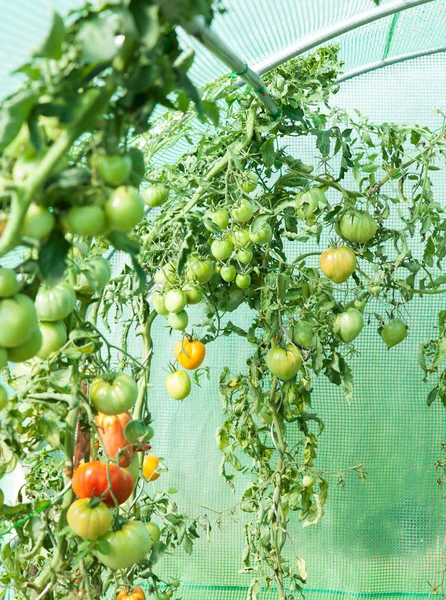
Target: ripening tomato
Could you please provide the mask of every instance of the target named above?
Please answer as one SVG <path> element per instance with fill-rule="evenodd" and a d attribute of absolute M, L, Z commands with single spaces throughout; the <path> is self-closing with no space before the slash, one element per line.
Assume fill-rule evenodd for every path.
<path fill-rule="evenodd" d="M 364 325 L 364 321 L 362 313 L 355 308 L 352 307 L 337 316 L 334 322 L 334 331 L 344 343 L 348 343 L 354 340 L 362 330 Z"/>
<path fill-rule="evenodd" d="M 180 311 L 182 312 L 176 313 L 169 313 L 167 318 L 169 325 L 172 329 L 180 331 L 184 331 L 187 327 L 189 320 L 188 313 L 184 310 Z"/>
<path fill-rule="evenodd" d="M 176 343 L 174 350 L 174 354 L 180 365 L 189 370 L 198 368 L 202 363 L 205 357 L 206 349 L 204 345 L 201 341 L 191 338 L 183 338 Z"/>
<path fill-rule="evenodd" d="M 0 410 L 3 410 L 6 406 L 8 403 L 8 394 L 6 390 L 3 386 L 0 385 Z"/>
<path fill-rule="evenodd" d="M 354 210 L 344 213 L 339 222 L 339 230 L 343 238 L 348 241 L 360 244 L 364 244 L 371 240 L 375 236 L 377 229 L 377 224 L 374 218 L 367 212 L 358 210 Z"/>
<path fill-rule="evenodd" d="M 146 600 L 145 594 L 141 587 L 136 587 L 131 589 L 128 587 L 124 587 L 118 595 L 117 600 Z"/>
<path fill-rule="evenodd" d="M 168 312 L 173 313 L 179 313 L 184 310 L 187 303 L 187 298 L 186 294 L 182 291 L 178 289 L 171 289 L 165 294 L 164 299 L 164 303 L 166 308 Z"/>
<path fill-rule="evenodd" d="M 187 397 L 190 393 L 191 389 L 191 384 L 189 376 L 186 371 L 178 370 L 168 374 L 165 381 L 166 388 L 169 395 L 173 398 L 177 400 L 182 400 Z"/>
<path fill-rule="evenodd" d="M 295 346 L 290 344 L 286 350 L 277 346 L 270 349 L 267 354 L 266 361 L 267 366 L 271 373 L 280 379 L 286 381 L 295 377 L 302 365 L 302 358 L 299 351 Z"/>
<path fill-rule="evenodd" d="M 166 187 L 159 185 L 155 185 L 147 187 L 142 190 L 141 195 L 146 205 L 153 207 L 158 207 L 162 205 L 167 200 L 169 192 Z"/>
<path fill-rule="evenodd" d="M 317 212 L 320 207 L 327 206 L 328 202 L 324 192 L 319 187 L 315 187 L 300 193 L 296 197 L 296 202 L 297 210 L 296 212 L 297 216 L 304 220 L 309 224 L 313 224 L 316 220 Z"/>
<path fill-rule="evenodd" d="M 258 182 L 258 176 L 253 171 L 248 171 L 242 175 L 240 186 L 245 193 L 249 193 L 255 190 L 257 186 Z"/>
<path fill-rule="evenodd" d="M 152 454 L 148 454 L 144 457 L 143 468 L 143 473 L 145 478 L 149 481 L 155 481 L 159 478 L 161 474 L 157 470 L 159 463 L 159 459 L 156 455 Z"/>
<path fill-rule="evenodd" d="M 70 506 L 67 513 L 67 521 L 69 526 L 81 539 L 94 540 L 106 534 L 109 530 L 113 520 L 113 514 L 106 504 L 101 501 L 98 505 L 95 501 L 91 502 L 89 498 L 84 498 L 74 501 Z"/>
<path fill-rule="evenodd" d="M 31 238 L 40 239 L 46 238 L 50 233 L 54 227 L 55 223 L 55 215 L 46 207 L 31 203 L 24 218 L 21 231 L 22 236 Z"/>
<path fill-rule="evenodd" d="M 132 422 L 132 418 L 129 412 L 125 412 L 117 415 L 107 415 L 100 412 L 94 417 L 94 423 L 96 424 L 99 438 L 105 452 L 110 459 L 114 459 L 120 452 L 120 458 L 119 463 L 121 467 L 128 467 L 133 454 L 133 447 L 130 441 L 125 437 L 124 430 L 128 423 Z"/>
<path fill-rule="evenodd" d="M 59 350 L 65 345 L 68 339 L 66 326 L 63 321 L 54 321 L 50 322 L 41 322 L 39 326 L 41 335 L 41 345 L 39 350 L 36 354 L 40 359 L 44 360 L 50 357 L 50 355 Z"/>
<path fill-rule="evenodd" d="M 310 346 L 313 336 L 313 328 L 311 324 L 306 321 L 299 321 L 294 325 L 292 337 L 295 344 L 303 348 L 308 349 Z"/>
<path fill-rule="evenodd" d="M 127 374 L 121 373 L 106 381 L 102 376 L 98 376 L 93 379 L 90 389 L 90 397 L 93 404 L 98 411 L 108 415 L 117 415 L 125 412 L 132 408 L 136 401 L 138 393 L 138 388 L 134 379 Z"/>
<path fill-rule="evenodd" d="M 151 549 L 153 544 L 149 533 L 143 523 L 139 521 L 131 521 L 123 526 L 122 529 L 106 534 L 103 538 L 108 544 L 108 550 L 107 554 L 102 554 L 99 550 L 94 551 L 99 561 L 107 567 L 114 570 L 119 569 L 126 569 L 143 560 Z"/>
<path fill-rule="evenodd" d="M 152 522 L 146 522 L 145 526 L 152 540 L 153 545 L 157 543 L 160 539 L 161 537 L 161 532 L 159 527 L 156 523 Z"/>
<path fill-rule="evenodd" d="M 155 290 L 152 295 L 151 298 L 154 309 L 157 313 L 166 316 L 169 312 L 166 307 L 165 302 L 165 296 L 161 293 L 159 291 Z"/>
<path fill-rule="evenodd" d="M 232 242 L 228 239 L 224 239 L 218 240 L 219 239 L 212 241 L 211 248 L 211 252 L 214 257 L 218 260 L 223 261 L 227 260 L 232 254 L 233 250 L 233 246 Z"/>
<path fill-rule="evenodd" d="M 99 461 L 84 463 L 75 469 L 72 480 L 72 488 L 75 495 L 79 498 L 89 498 L 93 496 L 98 498 L 104 495 L 103 502 L 110 507 L 115 507 L 115 497 L 118 504 L 121 504 L 127 500 L 133 491 L 134 481 L 132 476 L 129 471 L 111 463 L 107 464 Z M 114 499 L 109 491 L 108 474 L 111 482 L 111 489 Z M 109 472 L 107 475 L 107 468 Z"/>
<path fill-rule="evenodd" d="M 195 305 L 199 303 L 202 299 L 202 294 L 200 288 L 190 283 L 188 283 L 183 286 L 182 291 L 186 294 L 187 300 L 187 304 L 191 305 Z"/>
<path fill-rule="evenodd" d="M 4 268 L 0 268 L 0 298 L 9 298 L 17 294 L 19 290 L 19 284 L 16 277 L 16 273 L 12 269 Z"/>
<path fill-rule="evenodd" d="M 402 342 L 406 338 L 407 334 L 407 328 L 406 324 L 399 319 L 392 319 L 384 325 L 381 331 L 381 336 L 385 343 L 388 348 L 390 348 Z"/>
<path fill-rule="evenodd" d="M 356 267 L 356 257 L 353 251 L 345 246 L 342 246 L 338 248 L 329 248 L 322 253 L 320 257 L 320 267 L 322 271 L 329 279 L 335 283 L 342 283 L 346 281 L 354 271 Z"/>
<path fill-rule="evenodd" d="M 247 199 L 243 198 L 231 211 L 231 215 L 234 222 L 239 223 L 245 223 L 251 220 L 254 213 L 253 207 Z"/>
<path fill-rule="evenodd" d="M 62 224 L 66 232 L 79 236 L 93 237 L 102 234 L 105 229 L 105 213 L 102 207 L 96 204 L 90 204 L 92 205 L 78 206 L 72 206 L 62 218 Z"/>
<path fill-rule="evenodd" d="M 29 297 L 22 294 L 17 294 L 10 298 L 5 298 L 0 300 L 0 346 L 4 348 L 13 348 L 21 345 L 28 341 L 34 332 L 37 319 L 35 305 Z"/>
<path fill-rule="evenodd" d="M 132 170 L 132 160 L 130 156 L 126 155 L 101 155 L 94 158 L 94 164 L 100 176 L 106 184 L 115 187 L 123 185 L 128 179 Z"/>
<path fill-rule="evenodd" d="M 188 262 L 186 276 L 188 280 L 196 281 L 201 284 L 207 283 L 212 277 L 214 273 L 214 265 L 209 259 L 201 260 L 196 257 L 192 257 Z"/>
<path fill-rule="evenodd" d="M 249 273 L 238 273 L 235 280 L 236 285 L 241 289 L 244 289 L 250 286 L 251 282 L 251 277 Z"/>
<path fill-rule="evenodd" d="M 111 279 L 111 267 L 109 262 L 106 258 L 99 256 L 88 258 L 81 266 L 81 271 L 77 274 L 74 288 L 77 293 L 82 296 L 91 296 L 103 290 Z"/>
<path fill-rule="evenodd" d="M 270 223 L 264 223 L 260 228 L 256 226 L 255 220 L 254 223 L 250 227 L 249 234 L 251 242 L 255 244 L 262 245 L 266 244 L 271 241 L 273 233 Z"/>
<path fill-rule="evenodd" d="M 40 286 L 35 301 L 35 305 L 38 319 L 42 321 L 60 321 L 65 319 L 74 309 L 76 302 L 76 295 L 72 286 L 67 282 L 61 282 L 52 287 Z"/>
<path fill-rule="evenodd" d="M 144 207 L 144 203 L 137 189 L 131 186 L 122 186 L 115 189 L 108 199 L 105 204 L 105 212 L 108 223 L 112 231 L 130 232 L 143 218 L 145 212 Z"/>
<path fill-rule="evenodd" d="M 232 282 L 236 277 L 237 273 L 236 269 L 234 265 L 225 265 L 221 267 L 220 274 L 221 278 L 226 282 Z"/>

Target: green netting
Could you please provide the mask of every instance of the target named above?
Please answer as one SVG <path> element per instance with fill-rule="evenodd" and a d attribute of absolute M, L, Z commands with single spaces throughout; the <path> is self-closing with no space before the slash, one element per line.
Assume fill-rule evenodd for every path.
<path fill-rule="evenodd" d="M 325 516 L 317 526 L 303 529 L 296 523 L 291 533 L 296 553 L 307 561 L 308 577 L 306 596 L 313 600 L 395 599 L 431 598 L 429 583 L 436 582 L 445 552 L 445 504 L 436 480 L 435 464 L 441 454 L 441 443 L 445 441 L 444 410 L 438 403 L 428 409 L 425 400 L 429 387 L 422 382 L 422 372 L 417 361 L 418 344 L 433 333 L 437 312 L 445 306 L 438 296 L 409 303 L 411 331 L 406 342 L 388 353 L 377 333 L 373 313 L 383 309 L 377 301 L 367 306 L 370 322 L 356 344 L 361 354 L 352 360 L 355 382 L 354 400 L 349 406 L 340 391 L 321 378 L 315 383 L 314 407 L 326 424 L 319 448 L 319 468 L 334 472 Z M 215 442 L 215 431 L 222 421 L 222 412 L 216 384 L 221 365 L 229 365 L 233 371 L 242 370 L 251 347 L 239 339 L 224 339 L 209 347 L 207 362 L 212 376 L 183 403 L 174 402 L 164 389 L 165 372 L 178 334 L 168 337 L 168 329 L 158 324 L 154 332 L 155 359 L 150 404 L 156 426 L 155 450 L 165 459 L 170 471 L 155 485 L 179 489 L 176 499 L 182 510 L 193 515 L 206 514 L 214 526 L 209 542 L 202 536 L 191 557 L 181 551 L 159 563 L 166 575 L 181 575 L 183 600 L 244 600 L 250 576 L 239 574 L 243 542 L 241 523 L 225 515 L 219 526 L 215 523 L 218 511 L 224 511 L 236 503 L 245 482 L 239 475 L 234 495 L 218 474 L 221 457 Z M 292 1 L 227 0 L 228 13 L 216 19 L 215 28 L 252 65 L 309 33 L 371 8 L 370 0 L 324 0 Z M 374 121 L 408 122 L 438 127 L 441 120 L 435 109 L 446 108 L 446 54 L 440 54 L 380 70 L 343 83 L 334 103 L 345 109 L 359 109 Z M 388 57 L 446 44 L 446 2 L 439 0 L 402 13 L 398 19 L 389 17 L 339 38 L 346 70 Z M 1 69 L 9 70 L 24 60 L 30 47 L 41 34 L 47 20 L 48 4 L 22 0 L 8 7 L 0 26 L 1 46 Z M 203 84 L 226 70 L 194 42 L 198 55 L 193 78 Z M 364 486 L 355 474 L 346 475 L 346 487 L 336 486 L 337 473 L 361 461 L 369 476 Z M 304 160 L 314 160 L 314 146 L 291 144 L 289 149 Z M 444 202 L 446 174 L 442 173 L 435 178 L 436 198 Z M 230 318 L 240 326 L 249 322 L 249 312 L 241 310 Z M 0 86 L 0 95 L 8 92 L 14 82 L 4 76 Z M 60 0 L 51 4 L 64 11 L 77 3 Z M 182 146 L 166 153 L 162 159 L 174 162 Z M 124 258 L 118 254 L 114 257 L 114 272 L 121 268 Z M 275 591 L 265 592 L 262 598 L 269 600 L 277 597 Z M 300 246 L 290 247 L 290 258 L 300 253 Z M 201 320 L 199 309 L 191 317 L 191 321 Z M 119 327 L 111 333 L 119 345 Z M 136 337 L 131 350 L 137 354 L 139 350 Z M 9 55 L 12 47 L 18 49 L 14 56 Z M 184 34 L 184 44 L 192 43 Z"/>

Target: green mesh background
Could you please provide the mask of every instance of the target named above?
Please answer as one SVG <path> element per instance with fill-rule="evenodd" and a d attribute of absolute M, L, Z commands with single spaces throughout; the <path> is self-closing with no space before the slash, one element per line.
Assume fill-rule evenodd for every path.
<path fill-rule="evenodd" d="M 438 311 L 444 308 L 444 300 L 436 296 L 411 302 L 408 307 L 410 331 L 407 341 L 388 352 L 376 331 L 375 312 L 383 314 L 384 306 L 377 301 L 368 305 L 367 313 L 371 318 L 356 344 L 361 354 L 352 360 L 355 381 L 354 400 L 349 406 L 339 390 L 321 378 L 314 385 L 313 406 L 327 424 L 320 441 L 318 465 L 331 472 L 362 462 L 369 476 L 364 486 L 355 475 L 347 476 L 345 489 L 337 486 L 334 474 L 325 516 L 318 525 L 303 530 L 296 522 L 291 535 L 298 555 L 305 558 L 309 575 L 305 595 L 312 600 L 396 599 L 431 598 L 428 582 L 435 583 L 445 555 L 445 504 L 436 482 L 435 463 L 441 454 L 441 443 L 445 441 L 445 411 L 440 405 L 426 406 L 425 400 L 429 387 L 422 383 L 422 372 L 417 363 L 418 344 L 433 333 Z M 215 432 L 223 417 L 216 384 L 221 365 L 228 365 L 236 372 L 244 368 L 250 345 L 238 339 L 224 339 L 208 347 L 207 365 L 211 367 L 211 378 L 180 404 L 170 398 L 164 388 L 165 369 L 172 356 L 172 349 L 180 334 L 169 335 L 160 318 L 154 329 L 155 349 L 153 383 L 149 396 L 156 430 L 153 447 L 170 469 L 155 485 L 161 489 L 173 487 L 179 490 L 176 499 L 181 510 L 192 515 L 207 514 L 214 526 L 209 543 L 203 536 L 197 543 L 192 557 L 180 551 L 173 557 L 165 557 L 159 566 L 167 576 L 181 575 L 183 600 L 241 600 L 245 598 L 250 576 L 240 575 L 242 547 L 241 523 L 224 516 L 220 527 L 215 526 L 216 511 L 223 511 L 236 503 L 245 481 L 239 476 L 235 495 L 218 475 L 221 456 L 215 444 Z M 227 0 L 228 14 L 218 18 L 214 26 L 252 66 L 305 35 L 373 7 L 369 0 L 282 0 L 271 3 L 261 0 Z M 435 109 L 446 109 L 446 58 L 444 53 L 385 68 L 345 82 L 333 103 L 349 110 L 357 108 L 376 122 L 388 121 L 416 123 L 438 128 L 442 122 Z M 347 70 L 393 56 L 446 45 L 446 2 L 438 0 L 351 32 L 339 39 Z M 0 27 L 0 70 L 9 71 L 22 62 L 47 23 L 49 5 L 65 10 L 76 4 L 68 0 L 50 3 L 19 0 L 12 7 L 4 0 L 0 4 L 6 7 Z M 224 68 L 199 48 L 194 79 L 201 84 L 224 72 Z M 314 139 L 289 148 L 305 161 L 315 159 Z M 434 192 L 439 202 L 445 202 L 446 174 L 436 174 Z M 241 309 L 230 319 L 242 326 L 250 320 L 248 311 Z M 0 95 L 10 91 L 14 80 L 0 76 Z M 162 157 L 173 162 L 182 149 L 181 144 Z M 114 256 L 114 271 L 120 270 L 124 257 Z M 289 246 L 290 257 L 301 253 L 301 245 Z M 191 322 L 199 322 L 201 315 L 198 309 L 191 316 Z M 272 600 L 277 594 L 264 591 L 263 599 Z M 136 337 L 131 350 L 139 353 Z M 119 341 L 119 327 L 112 334 Z M 184 36 L 184 45 L 192 43 Z"/>

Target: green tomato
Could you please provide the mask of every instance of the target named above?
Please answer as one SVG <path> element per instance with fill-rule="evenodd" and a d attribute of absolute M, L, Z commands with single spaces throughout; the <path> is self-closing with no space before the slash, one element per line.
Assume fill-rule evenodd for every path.
<path fill-rule="evenodd" d="M 180 581 L 177 579 L 173 579 L 171 583 L 173 588 L 178 589 L 180 586 Z"/>
<path fill-rule="evenodd" d="M 0 346 L 0 368 L 2 368 L 7 365 L 8 359 L 8 352 L 5 348 L 1 348 Z"/>
<path fill-rule="evenodd" d="M 53 213 L 46 207 L 31 203 L 27 211 L 22 225 L 21 234 L 22 236 L 35 239 L 42 239 L 47 237 L 54 227 L 56 219 Z"/>
<path fill-rule="evenodd" d="M 131 157 L 127 155 L 102 155 L 95 157 L 94 164 L 100 176 L 106 184 L 114 187 L 118 187 L 124 184 L 128 179 L 132 171 L 133 166 Z"/>
<path fill-rule="evenodd" d="M 2 325 L 0 328 L 0 346 L 4 348 L 13 348 L 21 345 L 28 341 L 35 330 L 37 319 L 35 305 L 29 297 L 22 294 L 16 294 L 15 296 L 0 300 L 0 322 Z"/>
<path fill-rule="evenodd" d="M 231 211 L 231 215 L 234 222 L 239 223 L 245 223 L 251 220 L 254 213 L 254 210 L 251 204 L 248 200 L 243 198 Z"/>
<path fill-rule="evenodd" d="M 146 443 L 152 439 L 154 435 L 154 430 L 151 426 L 146 424 L 143 420 L 131 420 L 125 425 L 124 430 L 124 436 L 130 443 L 137 444 L 141 444 Z"/>
<path fill-rule="evenodd" d="M 237 229 L 232 232 L 232 235 L 235 246 L 239 248 L 248 246 L 250 242 L 250 237 L 249 230 L 245 229 Z"/>
<path fill-rule="evenodd" d="M 242 179 L 240 186 L 242 190 L 246 193 L 250 193 L 256 189 L 258 182 L 258 176 L 253 171 L 248 171 L 247 173 L 243 174 Z"/>
<path fill-rule="evenodd" d="M 260 229 L 254 228 L 252 224 L 250 227 L 249 234 L 251 242 L 255 244 L 261 245 L 269 243 L 271 241 L 273 233 L 271 226 L 267 223 L 264 223 Z"/>
<path fill-rule="evenodd" d="M 334 331 L 344 343 L 348 343 L 354 340 L 359 335 L 362 330 L 364 325 L 364 321 L 362 313 L 354 307 L 348 309 L 344 312 L 337 316 L 334 322 Z"/>
<path fill-rule="evenodd" d="M 68 339 L 66 327 L 63 321 L 55 321 L 51 322 L 41 322 L 39 326 L 42 338 L 41 346 L 36 355 L 39 359 L 46 360 L 52 354 L 60 350 L 66 343 Z"/>
<path fill-rule="evenodd" d="M 165 296 L 158 291 L 154 291 L 151 298 L 153 306 L 156 312 L 161 315 L 167 316 L 169 312 L 166 307 L 164 297 Z"/>
<path fill-rule="evenodd" d="M 240 288 L 236 287 L 231 287 L 229 291 L 228 297 L 219 302 L 219 309 L 231 312 L 237 309 L 244 300 L 245 296 L 244 292 Z"/>
<path fill-rule="evenodd" d="M 312 491 L 314 486 L 315 481 L 313 477 L 310 475 L 304 475 L 302 479 L 302 483 L 303 487 L 307 488 L 308 490 Z"/>
<path fill-rule="evenodd" d="M 178 289 L 172 289 L 167 292 L 164 297 L 164 301 L 166 309 L 170 313 L 179 313 L 183 311 L 187 303 L 187 298 L 186 294 L 182 291 Z"/>
<path fill-rule="evenodd" d="M 355 299 L 354 303 L 354 307 L 362 312 L 364 309 L 366 305 L 366 300 Z"/>
<path fill-rule="evenodd" d="M 317 212 L 321 206 L 327 206 L 328 202 L 324 192 L 319 187 L 315 187 L 303 192 L 299 193 L 296 197 L 297 216 L 304 220 L 309 224 L 313 224 L 316 220 Z"/>
<path fill-rule="evenodd" d="M 152 540 L 153 545 L 154 545 L 160 540 L 161 536 L 161 531 L 159 527 L 156 523 L 150 522 L 144 524 Z"/>
<path fill-rule="evenodd" d="M 231 265 L 223 265 L 220 271 L 220 275 L 223 280 L 227 282 L 231 282 L 236 278 L 237 272 L 235 266 Z"/>
<path fill-rule="evenodd" d="M 167 200 L 169 193 L 166 187 L 159 185 L 155 185 L 144 188 L 141 193 L 143 200 L 147 206 L 154 207 L 158 207 L 162 205 Z"/>
<path fill-rule="evenodd" d="M 13 296 L 17 294 L 19 290 L 19 284 L 16 277 L 16 273 L 11 269 L 4 268 L 0 268 L 0 298 L 8 298 Z"/>
<path fill-rule="evenodd" d="M 36 323 L 33 332 L 28 340 L 19 346 L 9 349 L 7 353 L 7 360 L 18 363 L 26 361 L 36 356 L 41 348 L 43 341 L 41 330 L 37 322 Z"/>
<path fill-rule="evenodd" d="M 377 224 L 374 218 L 368 213 L 364 211 L 352 210 L 344 214 L 339 221 L 339 230 L 343 238 L 353 243 L 364 244 L 371 240 L 375 236 L 377 229 Z"/>
<path fill-rule="evenodd" d="M 309 348 L 313 337 L 313 328 L 311 324 L 305 321 L 299 321 L 294 325 L 292 337 L 293 341 L 296 345 L 301 347 L 307 349 Z"/>
<path fill-rule="evenodd" d="M 221 240 L 214 240 L 211 245 L 211 252 L 214 257 L 218 260 L 223 261 L 229 259 L 232 254 L 233 250 L 233 246 L 232 242 L 228 239 L 223 239 Z"/>
<path fill-rule="evenodd" d="M 93 405 L 98 411 L 107 415 L 115 415 L 123 413 L 131 409 L 135 404 L 138 394 L 138 388 L 137 384 L 133 378 L 126 374 L 121 373 L 116 376 L 110 382 L 105 380 L 102 376 L 98 376 L 93 379 L 90 389 L 90 398 Z"/>
<path fill-rule="evenodd" d="M 97 256 L 87 259 L 83 265 L 81 272 L 77 275 L 74 287 L 75 291 L 82 296 L 91 296 L 104 290 L 111 277 L 111 267 L 109 261 L 102 257 Z"/>
<path fill-rule="evenodd" d="M 213 212 L 209 212 L 208 215 L 212 222 L 216 225 L 223 230 L 227 228 L 229 221 L 229 215 L 228 211 L 224 208 L 220 208 Z"/>
<path fill-rule="evenodd" d="M 167 283 L 174 284 L 178 282 L 178 277 L 175 265 L 172 263 L 167 263 L 161 267 L 155 274 L 154 278 L 155 282 L 161 285 L 165 285 Z"/>
<path fill-rule="evenodd" d="M 267 354 L 266 361 L 267 366 L 271 373 L 283 381 L 287 381 L 295 377 L 302 365 L 302 358 L 297 348 L 293 345 L 289 345 L 286 350 L 277 346 L 270 349 Z"/>
<path fill-rule="evenodd" d="M 3 386 L 0 385 L 0 410 L 3 410 L 6 406 L 8 403 L 8 394 L 6 390 Z"/>
<path fill-rule="evenodd" d="M 191 305 L 195 305 L 201 302 L 202 298 L 202 293 L 198 287 L 192 284 L 188 283 L 183 286 L 182 290 L 186 294 L 187 300 L 187 304 Z"/>
<path fill-rule="evenodd" d="M 251 277 L 249 273 L 238 273 L 235 280 L 236 285 L 241 289 L 244 289 L 250 286 L 251 282 Z"/>
<path fill-rule="evenodd" d="M 194 257 L 188 261 L 187 272 L 187 278 L 193 281 L 197 281 L 201 284 L 207 283 L 212 277 L 214 273 L 214 266 L 212 262 L 208 259 L 204 260 L 200 260 Z"/>
<path fill-rule="evenodd" d="M 183 310 L 178 313 L 169 313 L 167 317 L 168 322 L 171 328 L 176 330 L 183 331 L 186 329 L 189 321 L 187 311 Z"/>
<path fill-rule="evenodd" d="M 388 348 L 390 348 L 402 342 L 406 338 L 407 334 L 407 327 L 404 322 L 399 319 L 393 319 L 386 323 L 383 327 L 381 331 L 381 336 L 385 343 Z"/>
<path fill-rule="evenodd" d="M 22 158 L 29 160 L 35 157 L 37 153 L 36 149 L 31 141 L 28 123 L 23 123 L 17 135 L 8 146 L 4 149 L 4 155 L 9 158 L 13 158 L 17 159 Z"/>
<path fill-rule="evenodd" d="M 182 400 L 187 397 L 190 393 L 191 389 L 191 385 L 190 378 L 187 372 L 182 370 L 178 370 L 168 374 L 165 381 L 166 388 L 169 395 L 173 398 L 177 400 Z"/>
<path fill-rule="evenodd" d="M 106 555 L 97 550 L 93 551 L 99 561 L 107 567 L 114 570 L 121 569 L 127 569 L 145 558 L 151 549 L 153 545 L 152 539 L 145 525 L 139 521 L 132 521 L 124 525 L 120 530 L 106 534 L 102 539 L 108 542 L 108 551 Z"/>
<path fill-rule="evenodd" d="M 129 232 L 143 219 L 145 211 L 144 208 L 144 203 L 136 188 L 129 186 L 121 186 L 116 188 L 107 200 L 105 204 L 105 212 L 108 224 L 111 230 L 116 231 Z"/>
<path fill-rule="evenodd" d="M 16 160 L 12 169 L 12 175 L 14 180 L 18 182 L 22 182 L 37 169 L 41 161 L 37 158 L 27 159 L 21 157 Z"/>
<path fill-rule="evenodd" d="M 240 263 L 244 264 L 248 264 L 252 261 L 253 257 L 253 253 L 250 249 L 244 248 L 242 248 L 238 250 L 236 254 L 236 258 Z"/>
<path fill-rule="evenodd" d="M 38 319 L 42 321 L 57 321 L 64 320 L 74 309 L 76 302 L 76 295 L 72 286 L 67 282 L 62 282 L 52 287 L 41 286 L 38 291 L 35 301 L 35 305 Z"/>
<path fill-rule="evenodd" d="M 99 235 L 105 231 L 105 213 L 101 206 L 95 204 L 82 206 L 72 206 L 62 218 L 62 223 L 66 231 L 75 235 L 80 236 L 93 237 Z"/>

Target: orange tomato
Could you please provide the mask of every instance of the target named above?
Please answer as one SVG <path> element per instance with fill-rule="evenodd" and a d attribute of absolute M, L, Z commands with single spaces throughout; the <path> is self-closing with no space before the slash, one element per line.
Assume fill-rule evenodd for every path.
<path fill-rule="evenodd" d="M 117 600 L 147 600 L 144 592 L 141 587 L 137 587 L 128 592 L 128 588 L 123 588 L 117 597 Z"/>
<path fill-rule="evenodd" d="M 202 363 L 205 357 L 206 350 L 204 344 L 198 340 L 185 338 L 178 341 L 174 349 L 174 354 L 180 365 L 189 370 L 198 368 Z"/>
<path fill-rule="evenodd" d="M 120 467 L 127 467 L 130 463 L 133 453 L 133 447 L 125 437 L 124 432 L 125 425 L 133 419 L 128 411 L 117 415 L 107 415 L 100 413 L 95 417 L 94 421 L 97 427 L 100 440 L 106 454 L 112 459 L 116 457 L 121 450 L 125 449 L 120 458 Z"/>
<path fill-rule="evenodd" d="M 157 456 L 153 454 L 147 454 L 144 459 L 143 466 L 143 473 L 145 478 L 150 481 L 155 481 L 160 477 L 160 473 L 155 472 L 159 465 L 159 460 Z"/>

